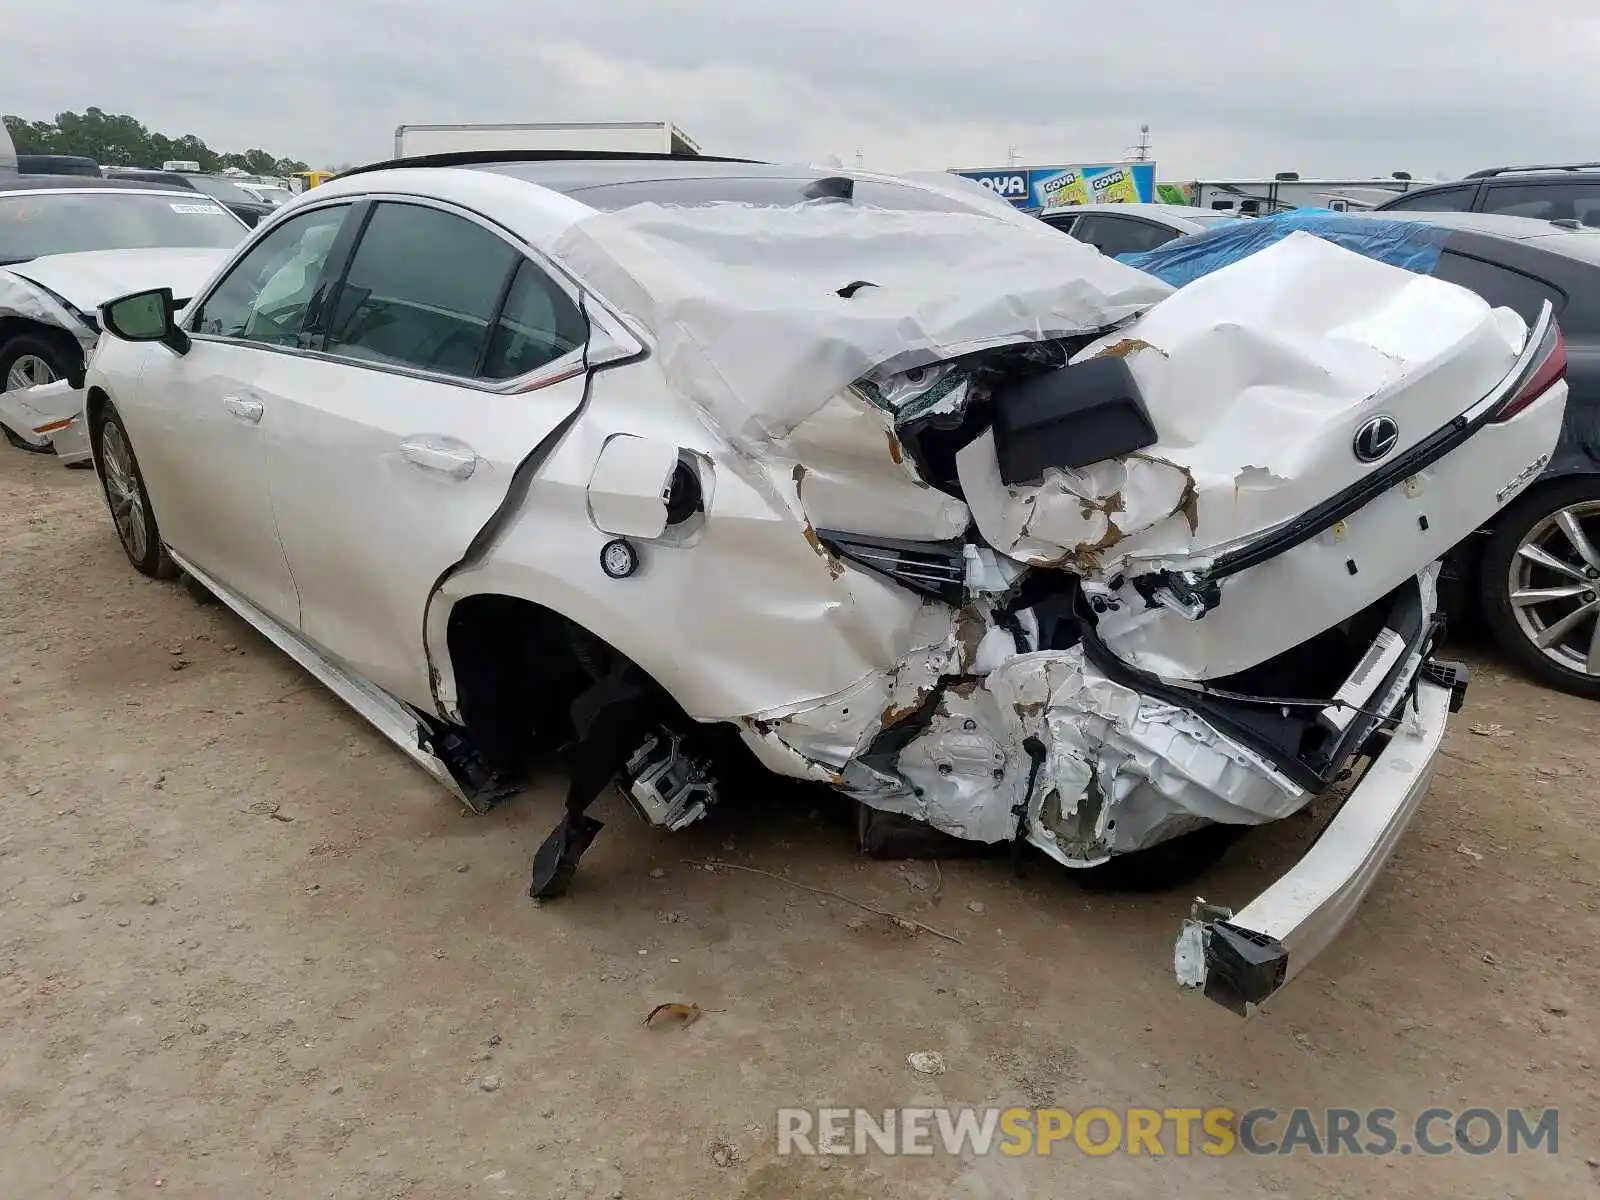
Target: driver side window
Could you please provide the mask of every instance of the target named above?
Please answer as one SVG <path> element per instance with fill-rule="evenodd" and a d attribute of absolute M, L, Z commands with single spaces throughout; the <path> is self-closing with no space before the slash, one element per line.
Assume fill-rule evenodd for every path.
<path fill-rule="evenodd" d="M 270 345 L 295 346 L 323 267 L 350 206 L 340 205 L 307 212 L 278 226 L 244 256 L 198 310 L 191 328 L 196 333 Z"/>

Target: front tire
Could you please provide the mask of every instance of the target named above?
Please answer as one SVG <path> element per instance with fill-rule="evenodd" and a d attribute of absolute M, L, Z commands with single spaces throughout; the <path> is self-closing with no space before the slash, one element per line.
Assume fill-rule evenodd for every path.
<path fill-rule="evenodd" d="M 103 491 L 122 547 L 135 569 L 148 577 L 165 580 L 176 578 L 181 571 L 165 549 L 144 482 L 126 430 L 114 406 L 107 402 L 95 417 L 91 433 Z"/>
<path fill-rule="evenodd" d="M 69 335 L 43 330 L 30 330 L 8 340 L 0 348 L 0 391 L 16 390 L 68 378 L 72 375 L 74 360 L 81 362 L 81 349 Z M 42 446 L 28 442 L 10 427 L 0 424 L 0 432 L 13 447 L 35 453 L 52 453 L 54 448 L 48 443 Z"/>
<path fill-rule="evenodd" d="M 1148 848 L 1117 855 L 1097 866 L 1075 870 L 1072 878 L 1090 890 L 1135 893 L 1152 893 L 1168 891 L 1189 882 L 1216 864 L 1226 852 L 1251 826 L 1211 824 Z"/>
<path fill-rule="evenodd" d="M 1480 579 L 1484 617 L 1499 646 L 1529 675 L 1544 685 L 1591 699 L 1600 699 L 1600 475 L 1558 481 L 1522 496 L 1502 513 L 1484 550 Z"/>

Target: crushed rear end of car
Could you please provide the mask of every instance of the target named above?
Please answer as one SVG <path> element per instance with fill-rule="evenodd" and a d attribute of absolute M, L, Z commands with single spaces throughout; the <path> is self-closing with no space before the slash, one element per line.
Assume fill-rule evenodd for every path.
<path fill-rule="evenodd" d="M 851 212 L 847 205 L 669 210 L 647 205 L 580 223 L 556 253 L 649 336 L 664 382 L 728 441 L 727 466 L 788 510 L 839 596 L 810 647 L 773 646 L 764 667 L 778 676 L 835 639 L 875 665 L 841 690 L 732 715 L 748 746 L 774 771 L 827 782 L 872 810 L 990 846 L 1032 847 L 1069 868 L 1093 869 L 1215 825 L 1250 826 L 1280 820 L 1353 778 L 1340 812 L 1302 862 L 1239 911 L 1199 901 L 1175 949 L 1176 978 L 1242 1013 L 1290 980 L 1347 922 L 1415 811 L 1467 672 L 1438 658 L 1437 558 L 1535 478 L 1556 443 L 1565 399 L 1562 346 L 1549 312 L 1533 327 L 1463 291 L 1300 234 L 1178 292 L 1059 236 L 970 215 Z"/>

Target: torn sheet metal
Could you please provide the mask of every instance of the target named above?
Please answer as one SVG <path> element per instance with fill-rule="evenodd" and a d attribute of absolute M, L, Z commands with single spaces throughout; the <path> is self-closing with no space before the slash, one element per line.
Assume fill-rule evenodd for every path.
<path fill-rule="evenodd" d="M 100 304 L 127 294 L 157 287 L 170 287 L 179 302 L 186 302 L 232 254 L 232 250 L 203 247 L 153 247 L 145 248 L 87 251 L 45 256 L 9 267 L 5 271 L 44 289 L 84 313 L 92 315 Z"/>
<path fill-rule="evenodd" d="M 69 332 L 87 349 L 93 345 L 97 335 L 59 295 L 11 269 L 0 267 L 0 317 L 15 317 Z"/>
<path fill-rule="evenodd" d="M 897 212 L 829 202 L 777 208 L 729 204 L 680 208 L 644 204 L 582 220 L 555 244 L 552 256 L 650 333 L 669 383 L 747 452 L 784 437 L 835 395 L 876 368 L 902 372 L 994 346 L 1104 330 L 1150 307 L 1171 292 L 1164 283 L 1115 262 L 1045 226 L 965 212 Z"/>
<path fill-rule="evenodd" d="M 814 529 L 844 529 L 863 534 L 935 541 L 962 536 L 971 522 L 967 506 L 962 500 L 933 488 L 920 479 L 889 419 L 847 390 L 830 397 L 821 408 L 773 448 L 782 460 L 796 463 L 791 473 L 801 507 Z"/>
<path fill-rule="evenodd" d="M 1029 808 L 1029 840 L 1064 863 L 1082 865 L 1160 842 L 1208 823 L 1260 824 L 1292 814 L 1312 797 L 1258 756 L 1231 741 L 1192 711 L 1144 695 L 1106 677 L 1075 650 L 1018 656 L 991 674 L 984 685 L 1015 722 L 1015 738 L 1037 737 L 1048 750 Z"/>
<path fill-rule="evenodd" d="M 1140 849 L 1211 823 L 1260 824 L 1292 814 L 1312 798 L 1305 790 L 1187 709 L 1153 699 L 1111 680 L 1088 663 L 1079 649 L 1018 654 L 1014 642 L 963 655 L 954 625 L 950 637 L 907 656 L 888 675 L 872 677 L 821 704 L 748 723 L 751 744 L 767 741 L 810 762 L 827 764 L 829 780 L 870 806 L 915 817 L 958 837 L 995 844 L 1016 837 L 1018 806 L 1027 798 L 1025 837 L 1054 858 L 1071 866 L 1096 865 L 1114 854 Z M 1030 792 L 1030 738 L 1042 744 L 1046 754 Z"/>

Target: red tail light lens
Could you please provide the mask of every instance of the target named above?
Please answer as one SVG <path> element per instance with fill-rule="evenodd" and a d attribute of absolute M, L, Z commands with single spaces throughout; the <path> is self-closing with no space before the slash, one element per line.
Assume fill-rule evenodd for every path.
<path fill-rule="evenodd" d="M 1495 413 L 1492 420 L 1497 423 L 1509 420 L 1524 410 L 1567 374 L 1567 356 L 1563 334 L 1558 324 L 1554 329 L 1554 344 L 1524 387 Z"/>

